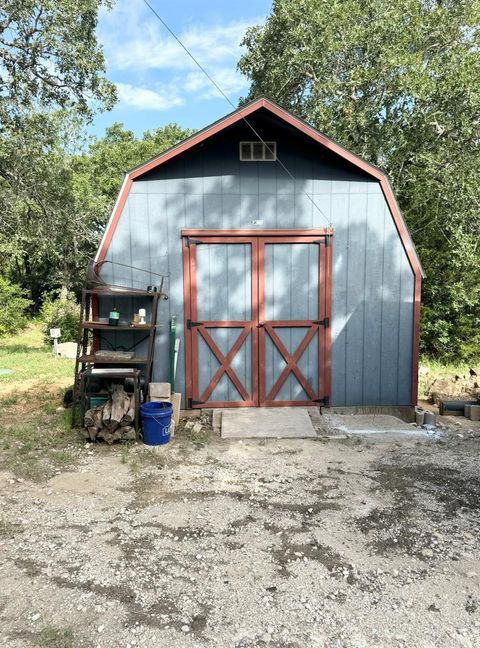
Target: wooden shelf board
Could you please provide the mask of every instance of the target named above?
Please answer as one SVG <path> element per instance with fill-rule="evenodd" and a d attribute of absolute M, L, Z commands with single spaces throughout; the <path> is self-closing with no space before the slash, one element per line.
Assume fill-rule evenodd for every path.
<path fill-rule="evenodd" d="M 149 331 L 155 328 L 159 328 L 161 325 L 153 325 L 149 324 L 143 325 L 122 325 L 112 326 L 107 323 L 87 321 L 82 323 L 82 328 L 86 329 L 105 330 L 109 330 L 113 331 L 117 330 L 122 331 L 139 331 L 143 330 Z"/>
<path fill-rule="evenodd" d="M 125 359 L 115 359 L 99 358 L 93 355 L 83 355 L 78 359 L 82 363 L 109 364 L 133 365 L 138 364 L 147 364 L 147 358 L 145 357 L 134 356 L 133 358 L 127 360 Z"/>
<path fill-rule="evenodd" d="M 84 289 L 84 293 L 88 294 L 108 296 L 114 296 L 141 297 L 145 297 L 152 298 L 160 296 L 161 293 L 157 292 L 137 291 L 120 290 L 98 289 Z"/>

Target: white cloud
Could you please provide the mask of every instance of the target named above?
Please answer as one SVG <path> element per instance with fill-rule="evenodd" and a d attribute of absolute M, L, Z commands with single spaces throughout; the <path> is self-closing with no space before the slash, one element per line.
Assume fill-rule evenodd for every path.
<path fill-rule="evenodd" d="M 182 47 L 170 36 L 161 34 L 159 29 L 156 25 L 148 24 L 141 30 L 129 29 L 130 37 L 117 41 L 111 40 L 106 47 L 107 58 L 114 67 L 120 70 L 136 69 L 175 70 L 184 70 L 195 69 L 195 64 Z M 180 40 L 192 54 L 202 65 L 216 64 L 229 61 L 234 67 L 241 53 L 240 42 L 249 24 L 242 22 L 233 24 L 191 28 L 179 35 Z"/>
<path fill-rule="evenodd" d="M 136 109 L 161 111 L 187 103 L 213 99 L 222 96 L 214 86 L 141 0 L 118 0 L 113 9 L 108 12 L 102 8 L 98 32 L 106 56 L 110 78 L 116 82 L 120 104 Z M 248 81 L 235 69 L 242 52 L 240 43 L 249 25 L 263 22 L 260 18 L 250 21 L 231 21 L 225 24 L 188 24 L 180 28 L 174 24 L 170 25 L 185 45 L 227 96 L 235 100 L 248 86 Z M 161 6 L 161 2 L 152 6 Z"/>
<path fill-rule="evenodd" d="M 208 78 L 199 70 L 188 73 L 179 83 L 186 92 L 196 95 L 198 98 L 207 99 L 220 96 L 222 95 L 214 86 Z M 246 79 L 238 72 L 234 69 L 226 67 L 213 69 L 209 73 L 210 75 L 227 96 L 237 93 L 246 88 L 248 84 Z"/>
<path fill-rule="evenodd" d="M 180 97 L 172 93 L 170 89 L 159 91 L 138 87 L 128 83 L 116 83 L 119 100 L 121 104 L 143 110 L 150 110 L 163 111 L 183 104 L 184 100 Z"/>
<path fill-rule="evenodd" d="M 102 15 L 100 35 L 109 64 L 117 70 L 149 69 L 186 70 L 195 68 L 195 64 L 178 42 L 169 34 L 157 18 L 152 13 L 146 13 L 145 5 L 137 0 L 130 2 L 121 0 L 112 12 Z M 190 26 L 177 34 L 182 42 L 203 65 L 229 61 L 234 66 L 241 52 L 240 43 L 246 30 L 251 23 L 239 21 L 226 24 Z"/>

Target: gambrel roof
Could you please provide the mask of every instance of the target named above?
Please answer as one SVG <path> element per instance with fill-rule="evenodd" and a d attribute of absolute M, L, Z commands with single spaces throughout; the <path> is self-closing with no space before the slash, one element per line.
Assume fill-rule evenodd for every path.
<path fill-rule="evenodd" d="M 245 105 L 196 133 L 152 159 L 136 167 L 126 174 L 121 190 L 106 229 L 96 257 L 96 261 L 104 260 L 133 181 L 211 137 L 262 109 L 270 113 L 299 131 L 380 183 L 381 188 L 387 203 L 413 272 L 418 280 L 425 275 L 387 175 L 378 168 L 346 149 L 341 145 L 271 101 L 265 98 L 259 98 Z"/>

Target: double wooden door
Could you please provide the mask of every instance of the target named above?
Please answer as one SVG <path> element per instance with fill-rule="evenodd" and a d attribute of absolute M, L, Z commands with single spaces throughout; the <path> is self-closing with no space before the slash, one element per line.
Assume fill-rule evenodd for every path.
<path fill-rule="evenodd" d="M 320 230 L 301 232 L 264 231 L 252 232 L 212 232 L 199 230 L 183 232 L 185 317 L 186 321 L 186 377 L 187 405 L 193 407 L 291 406 L 296 405 L 328 404 L 330 388 L 330 358 L 331 232 Z"/>

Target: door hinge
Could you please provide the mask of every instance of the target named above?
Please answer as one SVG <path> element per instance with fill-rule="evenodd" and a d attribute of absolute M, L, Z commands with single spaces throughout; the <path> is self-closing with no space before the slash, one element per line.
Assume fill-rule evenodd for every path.
<path fill-rule="evenodd" d="M 328 328 L 330 325 L 330 319 L 327 317 L 322 320 L 318 320 L 312 322 L 320 326 L 324 326 L 326 328 Z"/>
<path fill-rule="evenodd" d="M 188 398 L 187 402 L 188 406 L 188 409 L 192 409 L 194 406 L 201 405 L 205 403 L 205 401 L 201 401 L 195 400 L 191 398 Z"/>
<path fill-rule="evenodd" d="M 187 237 L 186 239 L 186 243 L 187 247 L 190 247 L 192 245 L 197 245 L 201 243 L 201 241 Z"/>
<path fill-rule="evenodd" d="M 187 321 L 187 329 L 190 330 L 195 327 L 201 326 L 203 323 L 204 322 L 197 321 L 193 321 L 189 319 Z"/>
<path fill-rule="evenodd" d="M 314 402 L 320 407 L 324 407 L 328 408 L 329 406 L 329 396 L 326 396 L 321 399 L 316 399 L 312 402 Z"/>

